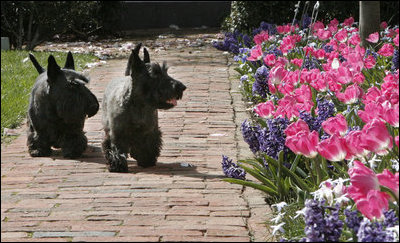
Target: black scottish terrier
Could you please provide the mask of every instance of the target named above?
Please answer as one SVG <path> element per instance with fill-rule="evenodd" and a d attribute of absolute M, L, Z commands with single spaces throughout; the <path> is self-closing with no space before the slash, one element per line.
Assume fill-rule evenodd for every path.
<path fill-rule="evenodd" d="M 158 125 L 158 113 L 157 109 L 169 109 L 177 105 L 177 100 L 182 99 L 183 91 L 187 88 L 182 83 L 174 79 L 167 74 L 167 68 L 165 62 L 161 67 L 159 64 L 150 62 L 150 57 L 145 47 L 143 61 L 139 58 L 140 43 L 132 50 L 125 73 L 126 77 L 118 78 L 111 81 L 108 85 L 104 94 L 103 103 L 103 124 L 105 132 L 105 138 L 102 145 L 107 161 L 108 168 L 110 172 L 128 172 L 127 159 L 128 153 L 136 160 L 139 166 L 144 167 L 155 166 L 162 146 L 161 132 Z"/>
<path fill-rule="evenodd" d="M 87 147 L 87 139 L 83 131 L 84 124 L 86 116 L 90 117 L 96 114 L 99 109 L 99 104 L 96 96 L 84 85 L 90 81 L 85 76 L 80 73 L 75 71 L 74 60 L 71 52 L 68 52 L 67 59 L 63 69 L 58 66 L 54 57 L 51 54 L 48 59 L 48 66 L 47 71 L 40 65 L 32 54 L 28 55 L 40 75 L 38 76 L 31 92 L 27 123 L 29 128 L 27 143 L 30 155 L 34 157 L 43 156 L 49 156 L 52 152 L 51 147 L 57 148 L 61 148 L 63 156 L 67 158 L 75 158 L 80 157 Z"/>

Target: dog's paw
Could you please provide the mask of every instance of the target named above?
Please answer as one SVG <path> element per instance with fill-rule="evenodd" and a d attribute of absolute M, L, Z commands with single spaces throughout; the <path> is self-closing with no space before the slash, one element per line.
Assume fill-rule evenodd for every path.
<path fill-rule="evenodd" d="M 51 149 L 32 149 L 34 150 L 29 150 L 29 154 L 33 157 L 45 157 L 50 156 L 52 152 Z"/>

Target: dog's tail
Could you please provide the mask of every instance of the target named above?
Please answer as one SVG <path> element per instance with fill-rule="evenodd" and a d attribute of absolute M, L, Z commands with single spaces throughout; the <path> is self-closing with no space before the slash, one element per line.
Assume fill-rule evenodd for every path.
<path fill-rule="evenodd" d="M 40 74 L 46 71 L 46 70 L 41 66 L 40 65 L 34 56 L 33 56 L 30 52 L 29 57 L 32 62 L 34 66 L 38 72 Z"/>

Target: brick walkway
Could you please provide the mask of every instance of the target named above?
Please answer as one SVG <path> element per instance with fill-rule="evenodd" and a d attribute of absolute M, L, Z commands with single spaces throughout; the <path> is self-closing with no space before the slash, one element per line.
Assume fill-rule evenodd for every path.
<path fill-rule="evenodd" d="M 1 149 L 1 241 L 265 241 L 269 239 L 268 228 L 263 224 L 268 218 L 269 209 L 264 200 L 264 195 L 258 191 L 221 181 L 223 174 L 221 170 L 221 155 L 225 154 L 235 160 L 252 156 L 238 129 L 246 114 L 240 94 L 237 90 L 238 82 L 229 58 L 219 51 L 209 47 L 200 49 L 171 50 L 155 54 L 150 51 L 153 61 L 168 61 L 170 76 L 182 81 L 188 88 L 175 109 L 159 112 L 160 124 L 163 135 L 164 146 L 156 167 L 145 169 L 138 167 L 133 159 L 129 159 L 129 173 L 109 173 L 106 168 L 105 161 L 101 151 L 101 142 L 103 135 L 101 124 L 101 112 L 86 121 L 85 129 L 89 142 L 89 147 L 82 158 L 77 160 L 63 159 L 58 151 L 50 158 L 32 158 L 27 154 L 25 127 L 21 128 L 23 134 L 11 144 Z M 123 75 L 127 59 L 109 61 L 104 65 L 90 70 L 91 82 L 89 86 L 101 102 L 104 88 L 111 78 Z"/>

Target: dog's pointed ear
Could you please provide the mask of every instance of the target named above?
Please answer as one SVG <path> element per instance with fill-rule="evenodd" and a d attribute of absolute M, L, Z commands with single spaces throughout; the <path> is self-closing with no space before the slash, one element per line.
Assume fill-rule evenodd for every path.
<path fill-rule="evenodd" d="M 53 55 L 50 55 L 48 59 L 48 69 L 47 74 L 48 78 L 48 82 L 51 83 L 56 81 L 57 77 L 61 71 L 61 70 L 56 61 Z"/>
<path fill-rule="evenodd" d="M 131 54 L 129 57 L 127 65 L 125 72 L 125 76 L 129 76 L 131 72 L 132 65 L 133 59 L 133 50 Z"/>
<path fill-rule="evenodd" d="M 69 51 L 67 57 L 66 62 L 64 68 L 66 69 L 70 69 L 75 70 L 74 60 L 72 55 L 71 51 Z"/>
<path fill-rule="evenodd" d="M 150 63 L 150 57 L 148 52 L 146 48 L 144 48 L 144 60 L 143 58 L 144 63 Z"/>
<path fill-rule="evenodd" d="M 34 66 L 38 72 L 40 74 L 46 71 L 45 70 L 41 65 L 40 65 L 36 59 L 33 54 L 29 53 L 29 57 L 32 62 Z"/>
<path fill-rule="evenodd" d="M 139 55 L 139 51 L 141 47 L 141 45 L 143 44 L 139 43 L 132 52 L 130 59 L 130 64 L 128 61 L 128 65 L 129 63 L 131 68 L 131 76 L 141 73 L 147 72 L 147 70 L 144 62 L 140 59 Z"/>

